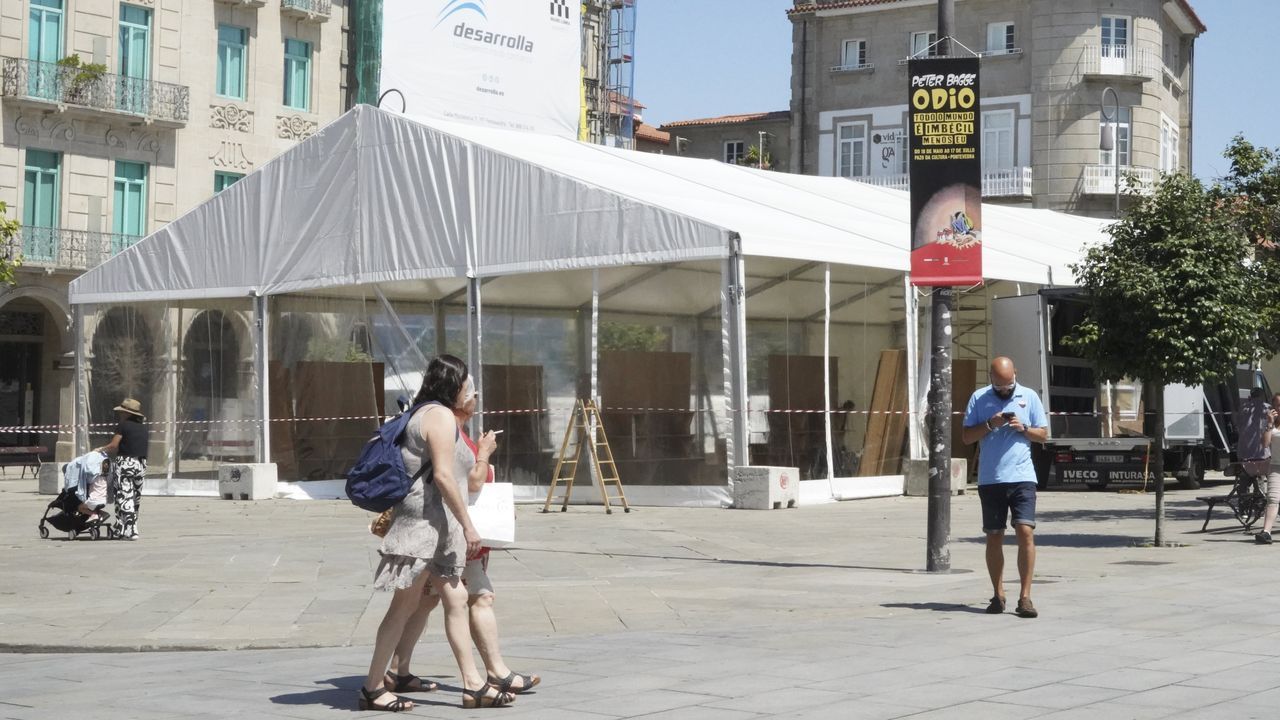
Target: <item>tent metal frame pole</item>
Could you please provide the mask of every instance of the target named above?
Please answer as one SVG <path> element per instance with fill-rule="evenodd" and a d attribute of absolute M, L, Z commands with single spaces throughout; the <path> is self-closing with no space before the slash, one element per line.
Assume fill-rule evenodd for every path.
<path fill-rule="evenodd" d="M 599 271 L 596 267 L 592 269 L 592 288 L 589 361 L 590 383 L 589 396 L 599 407 L 600 402 L 599 391 L 599 349 L 598 345 L 599 335 L 599 323 L 601 294 L 599 288 Z"/>
<path fill-rule="evenodd" d="M 904 291 L 904 309 L 905 335 L 907 346 L 907 375 L 909 406 L 908 424 L 909 456 L 911 460 L 923 460 L 927 458 L 922 435 L 924 414 L 919 393 L 919 381 L 922 359 L 919 353 L 919 304 L 918 297 L 908 275 L 904 274 L 902 280 Z"/>
<path fill-rule="evenodd" d="M 467 362 L 471 375 L 476 378 L 475 384 L 478 389 L 483 369 L 482 344 L 482 315 L 481 280 L 474 277 L 468 277 L 468 337 Z M 477 427 L 483 427 L 483 395 L 477 398 L 475 416 L 470 428 L 474 432 Z"/>
<path fill-rule="evenodd" d="M 824 326 L 823 343 L 824 426 L 826 457 L 826 468 L 829 485 L 829 491 L 832 497 L 836 497 L 834 485 L 834 444 L 832 434 L 833 427 L 831 411 L 832 407 L 831 386 L 831 336 L 830 332 L 831 278 L 831 269 L 829 263 L 824 263 Z"/>
<path fill-rule="evenodd" d="M 255 295 L 254 299 L 255 319 L 256 371 L 259 381 L 259 443 L 256 461 L 260 463 L 271 463 L 270 428 L 270 392 L 268 366 L 269 350 L 269 312 L 268 297 L 264 295 Z"/>
<path fill-rule="evenodd" d="M 177 418 L 179 401 L 178 397 L 183 355 L 183 306 L 180 301 L 175 308 L 176 320 L 172 345 L 174 355 L 168 364 L 169 400 L 168 407 L 169 413 L 167 428 L 168 437 L 166 459 L 166 477 L 171 480 L 179 470 L 178 466 L 180 454 L 178 450 L 179 442 L 176 418 Z"/>
<path fill-rule="evenodd" d="M 728 456 L 733 468 L 749 464 L 747 388 L 746 321 L 745 261 L 742 256 L 740 235 L 732 231 L 727 238 L 730 252 L 725 264 L 724 296 L 725 336 L 728 347 L 727 357 L 728 363 L 727 384 L 732 416 L 732 447 Z M 728 481 L 732 484 L 732 473 Z"/>
<path fill-rule="evenodd" d="M 72 335 L 74 342 L 73 445 L 75 457 L 89 452 L 88 424 L 86 402 L 86 375 L 84 305 L 72 305 Z"/>

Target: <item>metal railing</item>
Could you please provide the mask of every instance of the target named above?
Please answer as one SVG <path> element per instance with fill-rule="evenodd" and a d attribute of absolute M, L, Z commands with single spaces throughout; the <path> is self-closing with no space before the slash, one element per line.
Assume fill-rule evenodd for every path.
<path fill-rule="evenodd" d="M 1091 165 L 1085 167 L 1084 178 L 1084 194 L 1113 194 L 1116 190 L 1116 178 L 1115 167 L 1111 165 Z M 1120 190 L 1123 194 L 1130 189 L 1129 179 L 1132 179 L 1132 187 L 1142 194 L 1147 194 L 1153 190 L 1156 178 L 1156 171 L 1151 168 L 1136 167 L 1121 165 L 1120 170 Z"/>
<path fill-rule="evenodd" d="M 1149 50 L 1131 45 L 1087 45 L 1084 50 L 1083 63 L 1083 74 L 1088 75 L 1127 77 L 1135 77 L 1149 79 L 1156 78 L 1163 61 Z"/>
<path fill-rule="evenodd" d="M 982 196 L 987 197 L 1032 197 L 1032 168 L 1028 166 L 1020 166 L 1009 169 L 986 172 L 982 173 Z M 888 175 L 855 177 L 850 179 L 872 185 L 906 191 L 910 189 L 909 174 L 892 174 Z"/>
<path fill-rule="evenodd" d="M 21 257 L 23 266 L 65 270 L 87 270 L 96 266 L 139 241 L 141 236 L 95 232 L 55 227 L 22 226 L 5 251 L 11 257 Z"/>
<path fill-rule="evenodd" d="M 283 11 L 303 14 L 310 18 L 322 18 L 326 19 L 330 17 L 332 10 L 332 5 L 331 0 L 281 0 L 281 7 Z"/>
<path fill-rule="evenodd" d="M 189 90 L 184 86 L 109 73 L 97 75 L 78 68 L 20 58 L 5 57 L 0 75 L 0 96 L 22 98 L 62 105 L 70 105 L 141 116 L 154 120 L 185 124 L 189 117 Z"/>
<path fill-rule="evenodd" d="M 863 64 L 831 66 L 830 72 L 835 73 L 866 71 L 874 71 L 874 65 L 870 63 L 863 63 Z"/>

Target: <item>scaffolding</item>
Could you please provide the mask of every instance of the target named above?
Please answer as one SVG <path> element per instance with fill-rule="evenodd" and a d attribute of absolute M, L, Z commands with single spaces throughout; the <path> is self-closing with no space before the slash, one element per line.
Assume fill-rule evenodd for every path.
<path fill-rule="evenodd" d="M 629 149 L 633 147 L 635 106 L 634 93 L 634 72 L 636 9 L 636 0 L 609 0 L 607 55 L 607 78 L 605 92 L 609 102 L 608 121 L 605 140 L 606 144 Z"/>

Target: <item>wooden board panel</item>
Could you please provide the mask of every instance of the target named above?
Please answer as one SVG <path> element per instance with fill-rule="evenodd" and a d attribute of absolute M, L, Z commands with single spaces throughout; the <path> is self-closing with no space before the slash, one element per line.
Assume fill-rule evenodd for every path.
<path fill-rule="evenodd" d="M 799 467 L 802 480 L 825 475 L 825 416 L 820 413 L 785 413 L 770 412 L 767 419 L 768 433 L 768 465 Z M 769 404 L 771 410 L 823 410 L 826 402 L 822 378 L 824 362 L 822 356 L 789 355 L 769 355 L 768 360 L 768 378 Z M 838 358 L 832 358 L 830 366 L 831 398 L 838 398 Z"/>
<path fill-rule="evenodd" d="M 954 359 L 952 367 L 952 437 L 952 458 L 964 458 L 968 460 L 971 471 L 976 474 L 976 460 L 977 444 L 965 445 L 962 440 L 963 414 L 977 386 L 978 361 L 971 359 Z"/>
<path fill-rule="evenodd" d="M 888 413 L 893 407 L 895 394 L 901 392 L 905 397 L 905 388 L 899 390 L 898 385 L 905 385 L 905 352 L 897 349 L 886 349 L 881 351 L 872 393 L 862 458 L 859 471 L 860 476 L 875 476 L 885 474 L 884 468 L 887 444 L 890 440 L 890 417 Z"/>
<path fill-rule="evenodd" d="M 906 364 L 907 360 L 906 351 L 897 350 L 898 358 L 896 365 L 895 382 L 889 408 L 892 414 L 888 414 L 880 475 L 901 474 L 908 420 L 906 412 L 909 407 L 909 401 Z"/>
<path fill-rule="evenodd" d="M 333 479 L 342 477 L 379 423 L 372 416 L 381 414 L 379 407 L 384 396 L 384 370 L 383 363 L 298 362 L 294 371 L 295 406 L 299 420 L 294 429 L 299 479 Z M 348 418 L 339 420 L 305 420 L 308 418 Z"/>

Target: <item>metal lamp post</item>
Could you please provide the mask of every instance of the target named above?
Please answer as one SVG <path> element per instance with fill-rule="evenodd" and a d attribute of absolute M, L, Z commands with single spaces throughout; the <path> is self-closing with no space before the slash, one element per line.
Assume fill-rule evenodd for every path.
<path fill-rule="evenodd" d="M 771 133 L 762 130 L 757 132 L 759 137 L 758 146 L 758 169 L 764 169 L 763 167 L 765 148 L 765 137 L 774 138 L 775 136 Z"/>
<path fill-rule="evenodd" d="M 1108 86 L 1103 90 L 1100 106 L 1101 113 L 1106 124 L 1102 127 L 1100 142 L 1100 149 L 1112 153 L 1114 164 L 1114 214 L 1117 219 L 1120 214 L 1120 162 L 1118 144 L 1118 132 L 1119 104 L 1118 95 L 1112 87 Z M 1108 113 L 1107 97 L 1110 92 L 1112 99 L 1111 113 Z"/>

